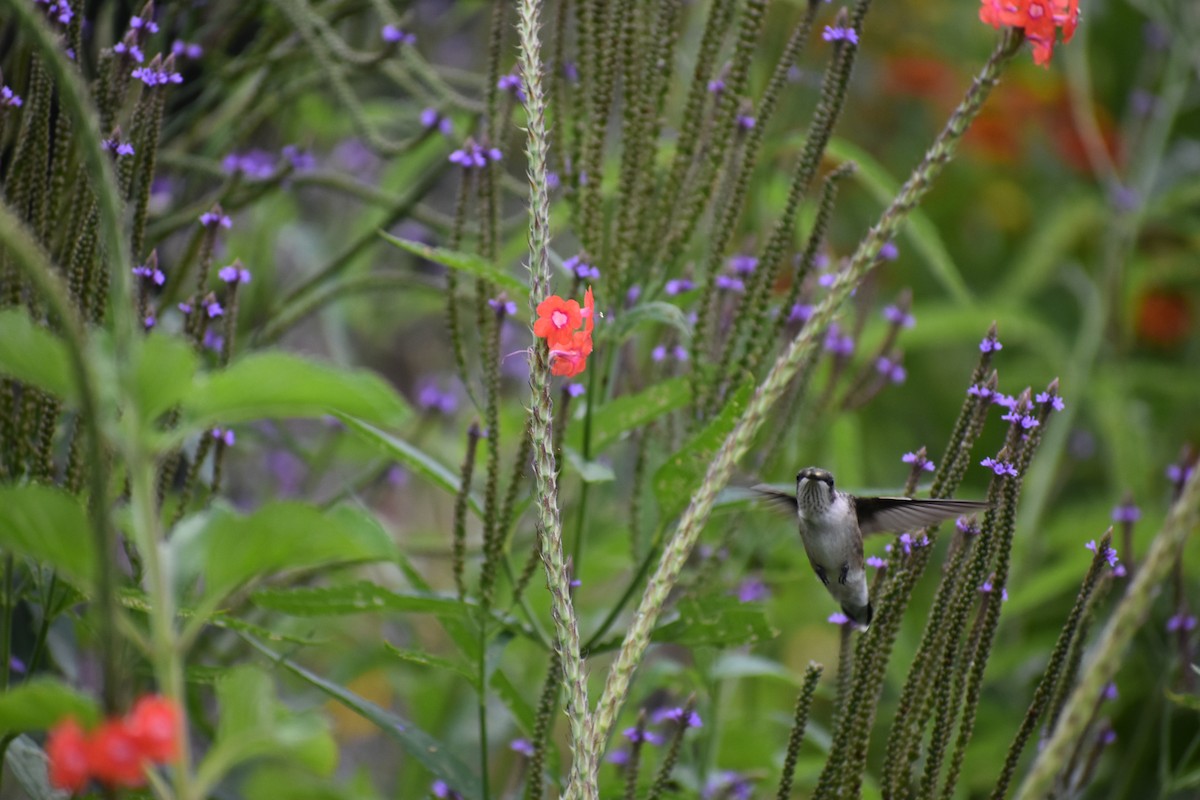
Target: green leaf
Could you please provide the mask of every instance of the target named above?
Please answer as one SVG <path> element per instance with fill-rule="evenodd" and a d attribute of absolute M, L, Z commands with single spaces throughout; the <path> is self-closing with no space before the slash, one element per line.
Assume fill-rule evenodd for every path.
<path fill-rule="evenodd" d="M 664 325 L 676 330 L 685 342 L 690 341 L 693 331 L 693 326 L 682 309 L 673 303 L 662 301 L 652 301 L 641 303 L 615 317 L 611 325 L 597 327 L 597 338 L 603 341 L 610 341 L 615 344 L 622 342 L 630 336 L 637 327 L 648 323 Z"/>
<path fill-rule="evenodd" d="M 628 431 L 638 428 L 666 413 L 686 406 L 693 396 L 688 377 L 677 377 L 659 382 L 636 394 L 621 396 L 596 409 L 592 415 L 592 432 L 590 452 L 594 455 L 601 453 Z M 582 451 L 583 425 L 572 425 L 569 437 L 575 450 Z"/>
<path fill-rule="evenodd" d="M 792 671 L 776 661 L 740 651 L 728 651 L 720 654 L 711 669 L 710 677 L 715 680 L 725 680 L 752 677 L 768 677 L 778 679 L 798 687 L 803 681 Z"/>
<path fill-rule="evenodd" d="M 777 633 L 767 621 L 763 606 L 757 603 L 743 603 L 733 596 L 718 595 L 695 598 L 684 598 L 679 601 L 676 617 L 655 630 L 652 636 L 653 641 L 674 643 L 687 646 L 709 645 L 719 647 L 734 647 L 775 637 Z"/>
<path fill-rule="evenodd" d="M 1200 711 L 1200 695 L 1178 693 L 1165 688 L 1164 692 L 1168 700 L 1181 707 L 1193 711 Z"/>
<path fill-rule="evenodd" d="M 81 586 L 89 586 L 94 578 L 96 561 L 95 548 L 91 529 L 84 507 L 78 497 L 55 487 L 39 484 L 0 487 L 0 548 L 14 552 L 53 567 Z"/>
<path fill-rule="evenodd" d="M 73 401 L 76 397 L 75 383 L 71 376 L 70 361 L 66 345 L 48 329 L 33 322 L 24 310 L 10 309 L 0 312 L 0 373 L 36 387 L 68 402 Z"/>
<path fill-rule="evenodd" d="M 572 448 L 566 447 L 565 456 L 567 462 L 580 476 L 584 483 L 596 483 L 614 481 L 616 476 L 611 466 L 597 461 L 584 459 L 582 455 Z"/>
<path fill-rule="evenodd" d="M 180 402 L 188 392 L 197 369 L 198 362 L 193 346 L 183 339 L 153 331 L 141 341 L 136 351 L 136 366 L 133 372 L 132 392 L 137 406 L 146 420 L 151 423 L 161 414 Z"/>
<path fill-rule="evenodd" d="M 414 472 L 444 489 L 451 495 L 457 495 L 460 485 L 459 476 L 427 454 L 410 444 L 352 416 L 339 416 L 349 429 L 367 441 L 377 446 L 382 452 L 398 461 Z M 478 498 L 473 494 L 468 494 L 468 506 L 482 519 L 483 510 Z"/>
<path fill-rule="evenodd" d="M 388 652 L 400 660 L 409 663 L 433 668 L 438 671 L 455 673 L 464 678 L 478 691 L 479 687 L 478 674 L 474 669 L 456 661 L 421 651 L 398 647 L 386 641 L 385 646 Z"/>
<path fill-rule="evenodd" d="M 456 747 L 435 739 L 396 714 L 383 709 L 342 686 L 322 678 L 292 661 L 277 654 L 250 637 L 244 637 L 250 644 L 272 660 L 354 712 L 376 725 L 385 734 L 396 741 L 434 776 L 443 780 L 467 800 L 480 800 L 482 794 L 478 777 L 455 755 Z"/>
<path fill-rule="evenodd" d="M 373 373 L 362 370 L 348 370 L 279 352 L 249 354 L 220 371 L 199 376 L 182 403 L 184 420 L 180 426 L 193 430 L 216 424 L 228 424 L 266 418 L 315 418 L 330 414 L 347 414 L 384 425 L 397 425 L 407 419 L 411 412 L 406 402 L 390 385 Z"/>
<path fill-rule="evenodd" d="M 84 727 L 94 724 L 100 720 L 100 709 L 94 700 L 57 680 L 49 678 L 36 677 L 11 689 L 0 695 L 0 736 L 25 731 L 47 729 L 69 716 L 74 717 Z"/>
<path fill-rule="evenodd" d="M 254 593 L 250 599 L 259 607 L 291 615 L 305 617 L 334 616 L 371 612 L 427 613 L 441 616 L 464 617 L 469 606 L 457 598 L 426 593 L 401 594 L 366 581 L 358 581 L 333 587 L 313 588 L 263 589 Z"/>
<path fill-rule="evenodd" d="M 528 736 L 533 735 L 536 725 L 536 713 L 532 705 L 528 703 L 517 688 L 502 670 L 497 669 L 492 673 L 489 683 L 490 687 L 506 706 L 520 730 Z"/>
<path fill-rule="evenodd" d="M 381 231 L 379 235 L 388 242 L 402 249 L 448 268 L 464 272 L 486 279 L 505 291 L 515 300 L 528 295 L 529 289 L 526 283 L 499 269 L 493 264 L 480 256 L 464 252 L 434 247 L 418 242 L 396 237 Z"/>
<path fill-rule="evenodd" d="M 912 209 L 903 227 L 904 232 L 924 259 L 933 275 L 960 305 L 970 305 L 974 299 L 939 234 L 937 228 L 925 213 L 919 209 Z M 865 151 L 842 139 L 834 137 L 829 143 L 827 150 L 830 156 L 841 161 L 853 161 L 857 166 L 854 176 L 885 207 L 898 193 L 900 184 L 880 163 Z"/>
<path fill-rule="evenodd" d="M 15 738 L 9 745 L 5 753 L 4 763 L 28 798 L 28 800 L 67 800 L 71 795 L 67 792 L 54 789 L 50 786 L 48 772 L 48 757 L 34 742 L 30 737 L 22 735 Z"/>
<path fill-rule="evenodd" d="M 754 381 L 747 381 L 730 397 L 719 415 L 712 420 L 656 471 L 653 481 L 654 492 L 665 519 L 673 518 L 685 509 L 694 491 L 698 488 L 715 455 L 742 415 L 754 388 Z"/>
<path fill-rule="evenodd" d="M 219 597 L 254 578 L 287 569 L 310 568 L 327 564 L 392 559 L 396 548 L 388 535 L 367 512 L 342 505 L 327 512 L 300 502 L 274 502 L 263 506 L 248 516 L 240 516 L 228 509 L 218 509 L 209 517 L 200 536 L 204 542 L 206 589 L 208 597 Z"/>

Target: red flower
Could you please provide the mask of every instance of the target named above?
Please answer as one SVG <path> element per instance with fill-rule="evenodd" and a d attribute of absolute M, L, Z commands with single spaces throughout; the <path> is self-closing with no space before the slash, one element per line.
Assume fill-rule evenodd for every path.
<path fill-rule="evenodd" d="M 139 699 L 128 716 L 126 726 L 144 758 L 157 763 L 169 762 L 177 758 L 180 750 L 178 736 L 179 720 L 180 716 L 174 704 L 168 699 L 155 695 L 148 695 Z"/>
<path fill-rule="evenodd" d="M 45 749 L 49 759 L 49 780 L 53 787 L 74 793 L 81 791 L 87 784 L 89 777 L 89 769 L 85 735 L 79 724 L 72 718 L 67 718 L 55 726 L 50 732 L 46 742 Z"/>
<path fill-rule="evenodd" d="M 1044 66 L 1048 65 L 1052 55 L 1058 29 L 1063 30 L 1062 42 L 1070 42 L 1078 23 L 1078 0 L 981 0 L 980 20 L 996 28 L 1005 26 L 1023 29 L 1026 37 L 1032 44 L 1035 63 Z"/>
<path fill-rule="evenodd" d="M 572 378 L 584 370 L 587 358 L 593 350 L 592 336 L 595 312 L 592 288 L 588 288 L 585 294 L 585 303 L 582 311 L 575 300 L 564 300 L 557 296 L 552 296 L 538 305 L 539 319 L 535 322 L 534 331 L 537 336 L 547 339 L 550 350 L 552 374 Z M 583 330 L 575 330 L 583 322 Z"/>
<path fill-rule="evenodd" d="M 92 775 L 105 784 L 117 787 L 138 787 L 145 783 L 144 769 L 147 761 L 130 729 L 126 720 L 113 719 L 107 721 L 88 737 L 86 748 L 88 766 Z"/>

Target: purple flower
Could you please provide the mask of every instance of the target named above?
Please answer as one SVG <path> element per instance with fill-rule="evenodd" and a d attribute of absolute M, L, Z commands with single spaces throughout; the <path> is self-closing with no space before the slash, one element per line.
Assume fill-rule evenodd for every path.
<path fill-rule="evenodd" d="M 452 415 L 458 408 L 458 399 L 456 394 L 452 392 L 443 392 L 434 381 L 427 379 L 418 384 L 417 403 L 418 407 L 428 411 L 436 412 L 448 416 Z"/>
<path fill-rule="evenodd" d="M 193 307 L 190 303 L 186 302 L 180 302 L 177 307 L 184 315 L 188 315 L 192 313 Z"/>
<path fill-rule="evenodd" d="M 989 468 L 998 476 L 1009 475 L 1015 477 L 1019 474 L 1014 465 L 1007 462 L 988 457 L 979 462 L 981 465 Z"/>
<path fill-rule="evenodd" d="M 1048 392 L 1042 392 L 1036 395 L 1036 401 L 1043 404 L 1049 403 L 1054 411 L 1064 411 L 1065 404 L 1062 398 L 1057 395 L 1052 395 Z"/>
<path fill-rule="evenodd" d="M 172 43 L 171 50 L 174 55 L 187 57 L 192 60 L 196 60 L 202 57 L 203 53 L 203 49 L 199 44 L 186 42 L 177 39 Z"/>
<path fill-rule="evenodd" d="M 658 734 L 647 730 L 639 731 L 637 727 L 630 727 L 623 730 L 623 735 L 632 742 L 643 742 L 653 745 L 658 745 L 662 743 L 662 737 Z"/>
<path fill-rule="evenodd" d="M 509 300 L 505 297 L 492 298 L 487 301 L 489 306 L 498 314 L 503 314 L 509 316 L 514 316 L 517 312 L 518 308 L 516 302 Z"/>
<path fill-rule="evenodd" d="M 156 317 L 152 314 L 147 316 L 143 319 L 143 323 L 144 329 L 148 330 L 154 327 L 156 323 Z"/>
<path fill-rule="evenodd" d="M 907 373 L 905 368 L 900 364 L 892 361 L 886 357 L 881 357 L 877 359 L 875 367 L 877 372 L 884 376 L 892 382 L 898 384 L 903 383 L 906 379 Z"/>
<path fill-rule="evenodd" d="M 522 738 L 518 738 L 510 741 L 510 749 L 527 756 L 533 756 L 534 752 L 534 746 L 526 739 Z"/>
<path fill-rule="evenodd" d="M 992 582 L 989 580 L 979 587 L 979 591 L 982 593 L 989 594 L 993 592 L 994 588 Z M 1007 602 L 1008 598 L 1008 594 L 1006 588 L 1002 588 L 1001 595 L 1002 602 Z"/>
<path fill-rule="evenodd" d="M 724 91 L 726 85 L 724 81 L 718 78 L 708 82 L 707 88 L 710 93 L 715 94 L 719 94 Z"/>
<path fill-rule="evenodd" d="M 503 91 L 509 91 L 515 96 L 518 101 L 525 102 L 526 98 L 520 76 L 514 72 L 500 77 L 497 84 L 497 88 Z"/>
<path fill-rule="evenodd" d="M 565 389 L 568 395 L 568 396 L 574 398 L 582 396 L 586 390 L 582 383 L 567 383 Z"/>
<path fill-rule="evenodd" d="M 462 795 L 452 789 L 443 780 L 437 779 L 431 785 L 431 791 L 434 796 L 440 800 L 462 800 Z"/>
<path fill-rule="evenodd" d="M 665 293 L 669 296 L 675 296 L 681 293 L 694 289 L 694 284 L 692 280 L 685 278 L 667 280 L 665 287 Z"/>
<path fill-rule="evenodd" d="M 501 151 L 496 148 L 485 148 L 472 140 L 468 140 L 461 149 L 456 150 L 451 153 L 448 160 L 465 168 L 484 168 L 489 161 L 499 161 L 502 157 Z"/>
<path fill-rule="evenodd" d="M 915 317 L 909 313 L 903 311 L 898 307 L 894 305 L 888 305 L 883 309 L 882 313 L 886 320 L 894 325 L 901 326 L 905 328 L 912 328 L 915 324 Z"/>
<path fill-rule="evenodd" d="M 157 33 L 159 30 L 159 26 L 151 20 L 147 20 L 140 17 L 131 17 L 129 24 L 131 29 L 138 30 L 144 29 L 147 33 Z"/>
<path fill-rule="evenodd" d="M 414 34 L 406 32 L 390 24 L 385 24 L 381 29 L 380 34 L 383 41 L 388 44 L 415 44 L 416 38 Z"/>
<path fill-rule="evenodd" d="M 1141 516 L 1141 509 L 1130 501 L 1117 506 L 1112 509 L 1111 516 L 1113 522 L 1133 524 L 1140 520 Z"/>
<path fill-rule="evenodd" d="M 738 114 L 736 120 L 739 127 L 744 130 L 750 130 L 754 128 L 756 124 L 756 119 L 752 116 L 745 114 Z"/>
<path fill-rule="evenodd" d="M 218 272 L 219 279 L 228 284 L 247 283 L 251 282 L 251 275 L 250 271 L 244 268 L 240 268 L 236 263 L 222 268 Z"/>
<path fill-rule="evenodd" d="M 902 462 L 915 465 L 919 469 L 926 471 L 932 471 L 936 468 L 934 462 L 914 452 L 907 452 L 902 457 Z"/>
<path fill-rule="evenodd" d="M 628 763 L 630 754 L 627 750 L 616 750 L 606 756 L 605 760 L 609 763 L 620 766 Z"/>
<path fill-rule="evenodd" d="M 718 275 L 715 280 L 716 287 L 720 289 L 740 293 L 745 291 L 745 284 L 739 279 L 724 275 Z"/>
<path fill-rule="evenodd" d="M 849 617 L 842 612 L 835 612 L 827 618 L 827 622 L 837 625 L 848 625 L 852 623 Z"/>
<path fill-rule="evenodd" d="M 130 271 L 135 275 L 151 281 L 158 286 L 163 286 L 165 283 L 165 275 L 161 270 L 156 267 L 142 266 L 136 266 Z"/>
<path fill-rule="evenodd" d="M 665 360 L 667 352 L 665 346 L 659 345 L 654 348 L 651 352 L 651 357 L 653 361 L 658 362 Z"/>
<path fill-rule="evenodd" d="M 833 286 L 837 279 L 837 274 L 833 272 L 826 272 L 818 276 L 818 284 L 823 287 L 826 288 Z"/>
<path fill-rule="evenodd" d="M 856 45 L 860 42 L 857 31 L 853 27 L 831 26 L 826 26 L 822 35 L 823 40 L 828 42 L 843 41 Z"/>
<path fill-rule="evenodd" d="M 628 289 L 626 293 L 626 305 L 631 306 L 636 303 L 640 297 L 642 290 L 640 286 L 635 284 Z"/>
<path fill-rule="evenodd" d="M 1118 555 L 1115 549 L 1110 546 L 1104 548 L 1103 552 L 1099 554 L 1106 559 L 1110 567 L 1116 567 L 1118 563 Z M 1093 539 L 1086 543 L 1085 547 L 1094 553 L 1098 553 L 1100 545 Z"/>
<path fill-rule="evenodd" d="M 905 554 L 910 554 L 914 542 L 911 535 L 907 533 L 899 534 L 898 541 L 899 546 Z"/>
<path fill-rule="evenodd" d="M 992 396 L 995 393 L 991 389 L 983 385 L 973 385 L 967 389 L 968 395 L 973 395 L 985 400 Z"/>
<path fill-rule="evenodd" d="M 997 352 L 1003 349 L 1003 346 L 997 338 L 989 335 L 980 342 L 979 348 L 982 353 Z"/>
<path fill-rule="evenodd" d="M 1197 627 L 1197 617 L 1183 612 L 1174 615 L 1167 621 L 1166 628 L 1167 632 L 1189 632 Z"/>
<path fill-rule="evenodd" d="M 755 577 L 751 577 L 743 580 L 739 585 L 736 591 L 739 601 L 744 603 L 749 602 L 755 602 L 765 600 L 770 597 L 770 592 L 767 586 L 761 579 Z"/>
<path fill-rule="evenodd" d="M 264 180 L 273 176 L 276 170 L 277 160 L 275 155 L 264 150 L 255 148 L 248 151 L 243 154 L 230 153 L 222 160 L 222 169 L 231 174 L 240 172 L 248 178 L 254 180 Z"/>
<path fill-rule="evenodd" d="M 1122 563 L 1117 563 L 1112 569 L 1112 576 L 1120 578 L 1126 577 L 1127 573 L 1126 566 Z"/>
<path fill-rule="evenodd" d="M 1184 464 L 1171 464 L 1166 469 L 1165 473 L 1167 478 L 1174 484 L 1182 484 L 1187 482 L 1192 475 L 1195 469 L 1194 465 L 1188 466 Z"/>
<path fill-rule="evenodd" d="M 892 241 L 888 241 L 881 246 L 879 253 L 880 258 L 887 261 L 893 261 L 897 259 L 899 254 L 898 248 Z"/>
<path fill-rule="evenodd" d="M 967 536 L 979 534 L 980 530 L 975 523 L 973 517 L 969 517 L 963 516 L 956 519 L 956 527 L 958 531 Z"/>
<path fill-rule="evenodd" d="M 1108 746 L 1114 743 L 1118 737 L 1112 728 L 1105 728 L 1098 736 L 1099 743 L 1104 746 Z"/>
<path fill-rule="evenodd" d="M 296 172 L 314 169 L 316 165 L 316 159 L 310 152 L 303 150 L 296 146 L 288 144 L 284 146 L 281 150 L 280 154 L 292 167 Z"/>
<path fill-rule="evenodd" d="M 548 171 L 546 174 L 546 183 L 548 190 L 552 191 L 558 188 L 560 184 L 560 178 L 557 172 Z"/>
<path fill-rule="evenodd" d="M 1040 422 L 1035 417 L 1028 415 L 1024 415 L 1017 412 L 1014 404 L 1008 414 L 1002 416 L 1001 419 L 1016 425 L 1020 425 L 1021 428 L 1027 430 L 1039 426 Z"/>
<path fill-rule="evenodd" d="M 419 116 L 420 123 L 424 128 L 429 129 L 437 128 L 444 136 L 450 136 L 453 132 L 453 121 L 448 117 L 443 115 L 438 109 L 431 107 L 424 108 Z"/>
<path fill-rule="evenodd" d="M 753 793 L 753 785 L 749 778 L 735 771 L 723 770 L 712 776 L 708 780 L 701 796 L 705 800 L 715 800 L 719 798 L 723 800 L 751 800 Z"/>
<path fill-rule="evenodd" d="M 992 399 L 993 404 L 1007 408 L 1011 410 L 1017 405 L 1017 400 L 1014 396 L 1008 395 L 997 391 L 993 392 Z"/>
<path fill-rule="evenodd" d="M 236 437 L 234 433 L 231 429 L 224 429 L 218 427 L 211 429 L 211 434 L 214 439 L 230 447 L 234 445 L 236 441 Z"/>
<path fill-rule="evenodd" d="M 673 348 L 672 352 L 677 362 L 685 362 L 689 359 L 689 354 L 686 348 L 681 345 L 677 345 Z"/>
<path fill-rule="evenodd" d="M 832 323 L 827 332 L 824 341 L 824 348 L 836 356 L 848 357 L 853 354 L 855 347 L 855 343 L 853 337 L 849 335 L 843 335 L 836 323 Z"/>
<path fill-rule="evenodd" d="M 1106 686 L 1102 693 L 1103 700 L 1113 701 L 1118 698 L 1118 690 L 1115 682 L 1109 682 Z"/>
<path fill-rule="evenodd" d="M 758 264 L 758 259 L 752 255 L 740 254 L 732 257 L 729 261 L 729 265 L 735 273 L 744 276 L 751 274 L 756 268 Z"/>
<path fill-rule="evenodd" d="M 600 277 L 600 273 L 598 269 L 584 261 L 581 255 L 576 255 L 569 258 L 564 261 L 564 268 L 573 273 L 578 279 L 583 280 L 593 279 L 597 281 Z"/>
<path fill-rule="evenodd" d="M 135 69 L 131 72 L 131 76 L 141 81 L 147 86 L 151 87 L 169 84 L 179 84 L 183 82 L 182 74 L 176 72 L 172 72 L 162 69 L 155 69 L 151 67 L 140 67 Z"/>
<path fill-rule="evenodd" d="M 407 470 L 399 464 L 395 464 L 390 467 L 386 475 L 386 479 L 389 485 L 396 487 L 403 487 L 408 484 L 409 474 Z"/>
<path fill-rule="evenodd" d="M 207 315 L 211 319 L 223 316 L 224 310 L 220 303 L 214 299 L 206 303 L 205 307 Z"/>
<path fill-rule="evenodd" d="M 814 306 L 809 304 L 795 303 L 792 307 L 788 315 L 787 322 L 792 323 L 799 321 L 802 322 L 807 322 L 811 317 L 815 310 Z"/>
<path fill-rule="evenodd" d="M 230 217 L 218 211 L 210 211 L 202 214 L 199 218 L 200 223 L 206 227 L 222 227 L 227 229 L 231 228 L 231 221 Z"/>
<path fill-rule="evenodd" d="M 218 353 L 222 351 L 224 341 L 223 336 L 211 329 L 207 329 L 204 334 L 202 342 L 203 347 Z"/>
<path fill-rule="evenodd" d="M 136 153 L 131 143 L 121 141 L 115 138 L 103 140 L 103 147 L 108 151 L 113 153 L 119 157 L 130 156 Z"/>
<path fill-rule="evenodd" d="M 878 569 L 887 569 L 888 563 L 886 560 L 876 556 L 871 556 L 866 559 L 866 565 Z"/>
<path fill-rule="evenodd" d="M 121 41 L 114 45 L 112 49 L 116 53 L 127 56 L 136 63 L 144 63 L 144 54 L 134 41 L 125 42 Z"/>
<path fill-rule="evenodd" d="M 675 722 L 681 724 L 685 727 L 691 727 L 695 728 L 702 727 L 702 721 L 697 712 L 693 711 L 688 712 L 682 707 L 672 707 L 674 708 L 660 709 L 653 714 L 651 718 L 652 723 L 656 724 L 660 724 L 667 721 Z"/>
<path fill-rule="evenodd" d="M 0 106 L 16 108 L 23 106 L 23 99 L 18 95 L 8 86 L 6 85 L 0 87 Z"/>
<path fill-rule="evenodd" d="M 571 61 L 564 61 L 562 65 L 562 73 L 569 83 L 576 83 L 579 79 L 579 74 L 578 69 L 575 63 Z"/>

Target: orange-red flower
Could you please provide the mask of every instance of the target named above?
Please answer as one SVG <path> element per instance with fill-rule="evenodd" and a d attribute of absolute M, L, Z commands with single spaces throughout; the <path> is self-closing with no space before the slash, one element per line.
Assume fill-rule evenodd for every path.
<path fill-rule="evenodd" d="M 144 767 L 147 762 L 140 751 L 138 744 L 128 728 L 126 720 L 115 719 L 107 721 L 87 738 L 88 767 L 92 775 L 105 784 L 118 787 L 138 787 L 145 783 Z"/>
<path fill-rule="evenodd" d="M 1078 0 L 981 0 L 980 20 L 996 28 L 1003 26 L 1021 28 L 1032 45 L 1035 64 L 1047 66 L 1052 56 L 1058 28 L 1062 30 L 1064 44 L 1072 38 L 1078 23 Z"/>
<path fill-rule="evenodd" d="M 573 377 L 581 373 L 586 366 L 586 360 L 593 350 L 592 336 L 595 312 L 592 288 L 588 288 L 585 294 L 585 300 L 583 310 L 575 300 L 564 300 L 556 295 L 548 298 L 537 306 L 539 318 L 534 325 L 535 335 L 546 339 L 549 347 L 552 374 L 567 377 Z M 584 328 L 578 329 L 581 322 Z"/>
<path fill-rule="evenodd" d="M 179 723 L 179 712 L 171 701 L 163 697 L 155 695 L 147 695 L 138 700 L 127 719 L 127 727 L 143 756 L 151 761 L 162 763 L 174 760 L 179 755 L 180 745 L 177 735 Z"/>
<path fill-rule="evenodd" d="M 73 793 L 81 791 L 87 784 L 89 777 L 89 768 L 85 734 L 80 725 L 72 718 L 68 718 L 57 725 L 50 733 L 46 742 L 45 749 L 49 759 L 49 780 L 53 787 Z"/>

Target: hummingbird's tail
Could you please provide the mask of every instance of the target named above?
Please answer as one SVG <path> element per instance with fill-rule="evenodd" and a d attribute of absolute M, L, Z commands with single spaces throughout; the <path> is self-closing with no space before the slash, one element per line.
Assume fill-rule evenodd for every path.
<path fill-rule="evenodd" d="M 873 608 L 870 602 L 862 606 L 855 607 L 848 605 L 842 605 L 842 610 L 846 617 L 864 629 L 869 627 L 873 618 Z"/>

